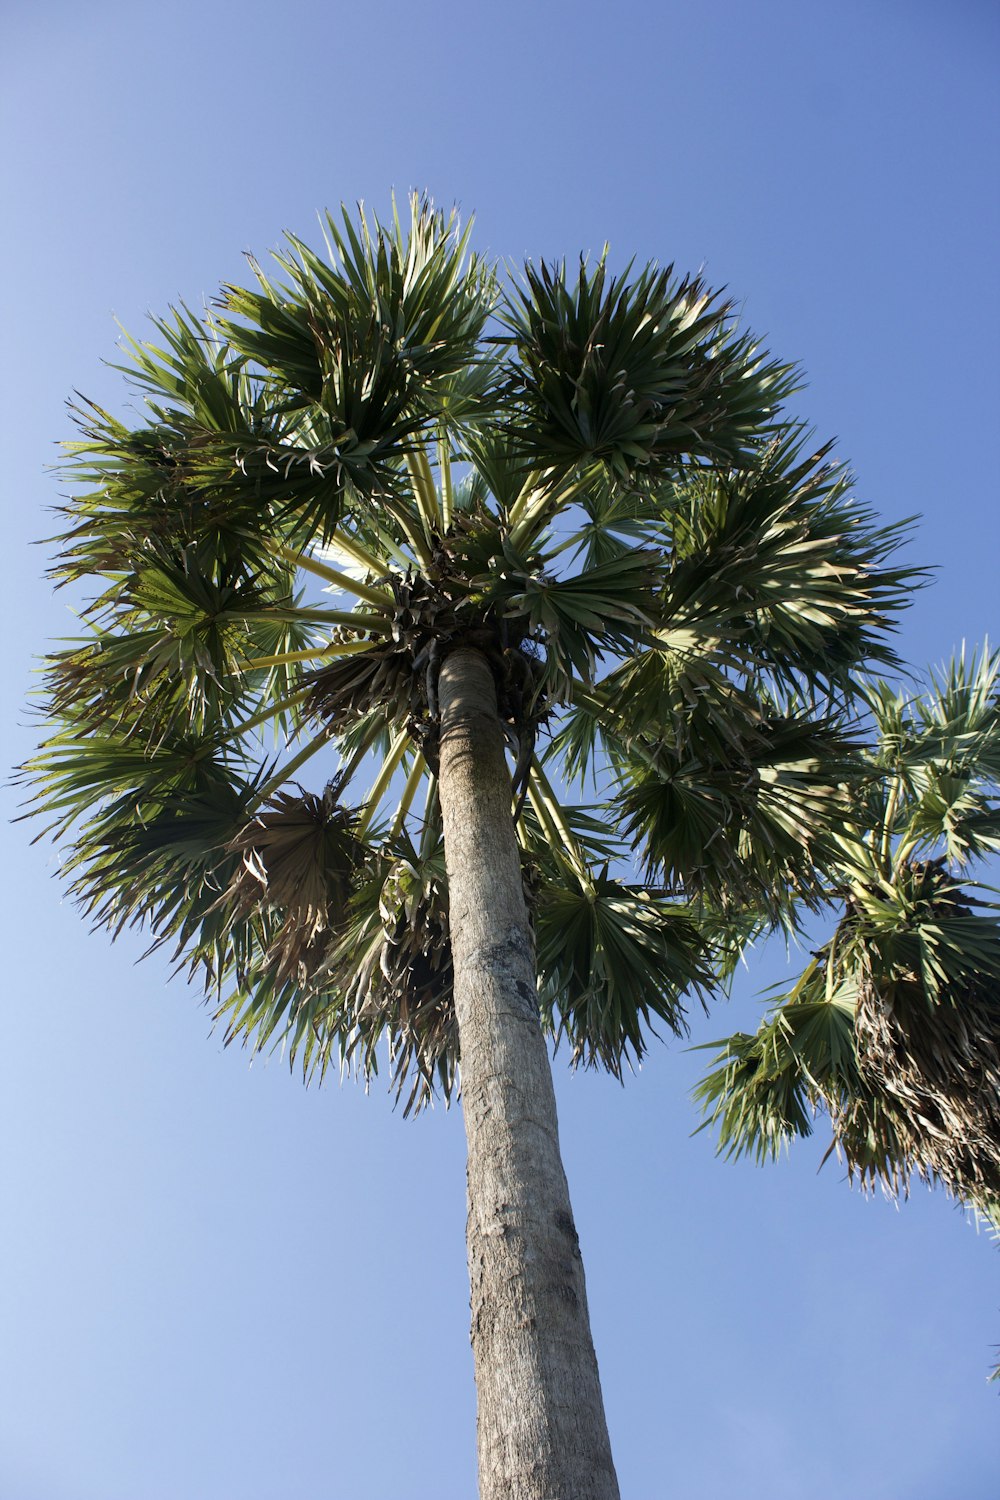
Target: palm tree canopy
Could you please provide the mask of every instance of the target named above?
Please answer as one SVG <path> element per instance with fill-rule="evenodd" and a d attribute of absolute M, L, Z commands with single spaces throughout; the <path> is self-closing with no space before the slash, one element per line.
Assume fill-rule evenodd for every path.
<path fill-rule="evenodd" d="M 831 939 L 818 951 L 790 992 L 777 999 L 755 1035 L 737 1034 L 722 1044 L 698 1092 L 708 1120 L 718 1125 L 721 1150 L 770 1157 L 795 1136 L 810 1134 L 817 1109 L 829 1113 L 835 1143 L 853 1178 L 897 1192 L 915 1175 L 942 1183 L 954 1196 L 1000 1226 L 1000 929 L 995 906 L 968 877 L 970 867 L 1000 850 L 1000 658 L 985 652 L 978 657 L 961 656 L 932 678 L 928 693 L 913 699 L 877 681 L 864 689 L 877 732 L 860 815 L 830 881 L 840 898 L 842 914 Z"/>
<path fill-rule="evenodd" d="M 851 496 L 851 476 L 782 412 L 797 376 L 738 327 L 732 304 L 701 282 L 653 267 L 612 277 L 606 263 L 530 266 L 509 282 L 469 252 L 467 230 L 415 197 L 409 222 L 326 216 L 324 255 L 290 237 L 273 277 L 254 264 L 254 286 L 227 286 L 204 316 L 180 307 L 129 347 L 128 380 L 145 402 L 138 426 L 80 401 L 55 577 L 88 590 L 81 635 L 47 657 L 42 698 L 49 738 L 24 771 L 48 827 L 65 841 L 65 868 L 83 910 L 113 933 L 138 925 L 205 984 L 228 1034 L 261 1046 L 280 1040 L 310 1073 L 332 1060 L 373 1073 L 383 1042 L 408 1106 L 456 1079 L 447 889 L 436 787 L 438 669 L 455 646 L 474 646 L 491 662 L 510 751 L 524 884 L 538 945 L 540 1015 L 576 1058 L 620 1072 L 659 1027 L 683 1031 L 687 1004 L 719 986 L 748 936 L 824 901 L 845 857 L 843 828 L 863 767 L 852 730 L 859 671 L 896 663 L 887 636 L 916 576 L 893 561 L 900 528 L 882 527 Z M 952 834 L 972 851 L 994 834 L 981 805 Z M 312 756 L 321 770 L 311 791 L 297 780 Z"/>

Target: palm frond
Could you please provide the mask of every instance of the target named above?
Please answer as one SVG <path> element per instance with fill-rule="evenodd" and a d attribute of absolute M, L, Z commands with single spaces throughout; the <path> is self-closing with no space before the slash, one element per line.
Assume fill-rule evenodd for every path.
<path fill-rule="evenodd" d="M 346 1064 L 356 1064 L 366 1075 L 377 1071 L 377 1047 L 384 1036 L 388 1041 L 391 1081 L 399 1099 L 406 1093 L 404 1114 L 428 1102 L 436 1085 L 449 1097 L 455 1085 L 458 1056 L 443 844 L 439 837 L 419 850 L 403 835 L 388 843 L 369 867 L 368 878 L 356 884 L 346 927 L 329 964 L 330 975 L 339 978 L 350 1007 L 351 1028 L 342 1052 Z"/>
<path fill-rule="evenodd" d="M 256 266 L 258 290 L 228 286 L 219 326 L 234 350 L 263 374 L 278 410 L 307 412 L 311 440 L 277 454 L 248 454 L 254 475 L 262 478 L 262 464 L 303 480 L 315 467 L 329 483 L 326 514 L 314 500 L 308 520 L 324 541 L 337 525 L 343 507 L 399 492 L 398 469 L 420 433 L 432 431 L 455 412 L 456 402 L 470 399 L 469 373 L 479 362 L 479 343 L 494 293 L 490 274 L 473 258 L 466 264 L 468 233 L 414 195 L 409 236 L 404 238 L 398 219 L 389 228 L 360 214 L 357 227 L 345 212 L 341 223 L 327 215 L 328 261 L 291 236 L 289 251 L 275 255 L 282 280 L 272 281 Z"/>
<path fill-rule="evenodd" d="M 716 1127 L 719 1152 L 731 1158 L 749 1155 L 760 1162 L 776 1158 L 793 1138 L 810 1136 L 819 1102 L 864 1099 L 871 1106 L 860 1075 L 855 1044 L 853 997 L 841 987 L 828 994 L 822 970 L 814 962 L 787 999 L 770 1013 L 755 1034 L 737 1033 L 722 1042 L 704 1043 L 704 1050 L 718 1049 L 712 1059 L 713 1067 L 693 1093 L 705 1116 L 702 1128 Z M 884 1158 L 887 1163 L 898 1155 L 898 1144 L 893 1137 Z M 868 1158 L 874 1163 L 874 1148 Z"/>
<path fill-rule="evenodd" d="M 541 865 L 533 905 L 543 1013 L 558 1038 L 566 1037 L 574 1061 L 603 1067 L 620 1079 L 623 1067 L 640 1061 L 658 1024 L 677 1035 L 685 1033 L 687 998 L 708 993 L 712 986 L 711 949 L 688 908 L 608 875 L 607 866 L 583 879 L 560 861 L 547 861 Z"/>
<path fill-rule="evenodd" d="M 510 574 L 511 592 L 498 591 L 507 616 L 523 615 L 529 634 L 542 641 L 546 668 L 543 679 L 552 698 L 568 698 L 572 682 L 592 683 L 598 664 L 606 652 L 629 655 L 649 636 L 653 623 L 648 613 L 653 603 L 653 586 L 658 560 L 654 552 L 637 550 L 617 556 L 574 575 L 552 578 L 539 571 L 526 575 Z"/>
<path fill-rule="evenodd" d="M 675 279 L 672 271 L 649 266 L 634 279 L 610 277 L 603 258 L 592 271 L 582 262 L 574 281 L 564 266 L 525 267 L 523 288 L 509 293 L 502 309 L 511 349 L 508 371 L 510 399 L 514 407 L 510 428 L 526 453 L 565 468 L 596 460 L 625 481 L 648 465 L 660 470 L 676 467 L 682 458 L 735 461 L 774 419 L 779 405 L 795 386 L 795 372 L 771 360 L 752 339 L 736 331 L 732 308 L 698 278 Z"/>
<path fill-rule="evenodd" d="M 242 924 L 263 908 L 272 918 L 266 961 L 274 967 L 278 983 L 294 976 L 303 986 L 322 961 L 333 938 L 343 924 L 354 879 L 366 853 L 354 830 L 352 815 L 337 802 L 338 785 L 332 782 L 322 794 L 279 792 L 229 842 L 226 849 L 239 857 L 238 866 L 219 903 L 231 922 Z"/>
<path fill-rule="evenodd" d="M 907 533 L 909 522 L 881 528 L 850 495 L 851 477 L 843 466 L 829 461 L 829 445 L 809 454 L 806 434 L 793 427 L 766 444 L 741 468 L 691 471 L 662 497 L 664 519 L 670 530 L 673 563 L 665 588 L 662 613 L 669 624 L 715 635 L 750 670 L 765 671 L 784 681 L 841 686 L 865 663 L 898 664 L 887 638 L 923 574 L 890 561 Z"/>
<path fill-rule="evenodd" d="M 644 759 L 632 758 L 620 802 L 627 827 L 645 864 L 666 883 L 704 898 L 722 910 L 743 907 L 761 913 L 774 923 L 794 925 L 797 904 L 818 907 L 829 899 L 831 874 L 842 861 L 844 825 L 850 810 L 850 785 L 860 775 L 855 745 L 836 721 L 773 713 L 734 693 L 728 739 L 712 741 L 692 735 L 677 744 L 663 743 Z"/>
<path fill-rule="evenodd" d="M 877 681 L 862 689 L 880 734 L 877 762 L 885 773 L 886 801 L 881 811 L 883 844 L 887 851 L 895 839 L 900 857 L 941 852 L 955 869 L 997 851 L 1000 840 L 1000 658 L 985 649 L 981 656 L 958 656 L 939 674 L 932 674 L 928 693 L 912 699 Z"/>

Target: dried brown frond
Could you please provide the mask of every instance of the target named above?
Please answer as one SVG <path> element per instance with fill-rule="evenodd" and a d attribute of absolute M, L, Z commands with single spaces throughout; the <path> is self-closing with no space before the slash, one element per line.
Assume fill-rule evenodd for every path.
<path fill-rule="evenodd" d="M 877 1102 L 881 1129 L 894 1133 L 902 1155 L 919 1175 L 939 1181 L 958 1198 L 992 1215 L 1000 1201 L 1000 994 L 986 965 L 976 970 L 966 961 L 961 972 L 947 973 L 948 945 L 979 920 L 955 890 L 942 861 L 910 864 L 899 878 L 919 919 L 919 949 L 924 960 L 922 966 L 880 968 L 876 947 L 862 954 L 855 1025 L 859 1075 Z M 858 1119 L 842 1121 L 847 1139 L 862 1126 L 880 1128 L 865 1104 L 859 1106 Z M 927 981 L 936 964 L 942 980 L 936 987 Z M 943 962 L 935 955 L 935 940 L 945 955 Z"/>
<path fill-rule="evenodd" d="M 228 846 L 241 857 L 241 865 L 219 903 L 236 922 L 260 913 L 268 915 L 268 955 L 279 983 L 292 978 L 305 985 L 323 962 L 335 933 L 341 927 L 362 847 L 353 835 L 351 814 L 337 803 L 333 785 L 321 794 L 280 792 Z"/>

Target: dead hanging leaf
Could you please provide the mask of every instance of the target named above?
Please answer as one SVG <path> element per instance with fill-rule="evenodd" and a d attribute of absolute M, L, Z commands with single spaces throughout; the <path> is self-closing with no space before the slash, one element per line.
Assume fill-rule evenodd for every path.
<path fill-rule="evenodd" d="M 269 916 L 268 956 L 280 981 L 294 976 L 304 983 L 321 965 L 335 933 L 341 927 L 354 879 L 365 850 L 353 833 L 353 814 L 337 804 L 335 788 L 331 787 L 321 794 L 280 792 L 227 847 L 242 858 L 239 867 L 219 904 L 240 921 L 258 912 Z"/>
<path fill-rule="evenodd" d="M 956 892 L 941 860 L 909 866 L 900 876 L 904 909 L 909 913 L 910 963 L 880 964 L 880 945 L 866 934 L 855 1025 L 860 1076 L 871 1092 L 872 1104 L 858 1103 L 837 1126 L 850 1162 L 852 1139 L 861 1135 L 869 1142 L 887 1134 L 895 1137 L 899 1150 L 885 1150 L 886 1159 L 902 1156 L 916 1174 L 937 1179 L 958 1198 L 993 1216 L 1000 1201 L 1000 999 L 995 976 L 973 963 L 971 950 L 962 957 L 962 947 L 984 922 Z M 905 1173 L 898 1174 L 896 1186 L 905 1187 Z"/>
<path fill-rule="evenodd" d="M 311 689 L 306 710 L 311 716 L 341 732 L 374 707 L 386 705 L 396 717 L 396 712 L 405 713 L 409 701 L 411 669 L 408 655 L 393 642 L 378 642 L 368 650 L 336 660 L 308 675 L 307 682 Z"/>

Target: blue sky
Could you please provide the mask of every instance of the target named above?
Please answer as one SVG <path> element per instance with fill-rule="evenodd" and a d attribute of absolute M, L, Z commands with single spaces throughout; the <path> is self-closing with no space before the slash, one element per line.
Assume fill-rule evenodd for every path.
<path fill-rule="evenodd" d="M 316 239 L 316 210 L 361 198 L 379 211 L 412 186 L 477 217 L 476 247 L 513 260 L 599 251 L 705 269 L 744 304 L 746 323 L 808 374 L 799 409 L 857 470 L 859 494 L 888 520 L 923 514 L 909 557 L 939 570 L 905 617 L 900 648 L 918 666 L 997 630 L 997 155 L 1000 13 L 986 0 L 889 0 L 824 7 L 783 0 L 493 6 L 287 3 L 41 4 L 8 8 L 0 69 L 4 137 L 3 398 L 8 573 L 4 686 L 13 762 L 30 752 L 30 652 L 74 628 L 67 604 L 40 580 L 57 483 L 45 470 L 68 431 L 64 402 L 74 389 L 120 406 L 115 319 L 141 336 L 147 312 L 208 297 L 291 230 Z M 7 1500 L 287 1500 L 287 1496 L 459 1500 L 474 1495 L 474 1413 L 464 1256 L 464 1145 L 457 1111 L 405 1122 L 379 1087 L 303 1089 L 282 1064 L 224 1051 L 197 999 L 134 939 L 109 948 L 60 897 L 51 853 L 17 823 L 5 828 L 7 1042 L 0 1060 L 4 1226 L 0 1294 L 0 1498 Z M 556 1065 L 564 1150 L 585 1258 L 594 1328 L 623 1495 L 833 1500 L 993 1500 L 1000 1408 L 984 1377 L 1000 1333 L 997 1250 L 942 1198 L 919 1190 L 900 1208 L 850 1191 L 819 1134 L 774 1168 L 717 1162 L 687 1099 L 699 1061 L 675 1045 L 655 1052 L 626 1087 Z M 755 993 L 782 976 L 783 954 L 768 952 L 691 1040 L 710 1040 L 755 1019 Z"/>

